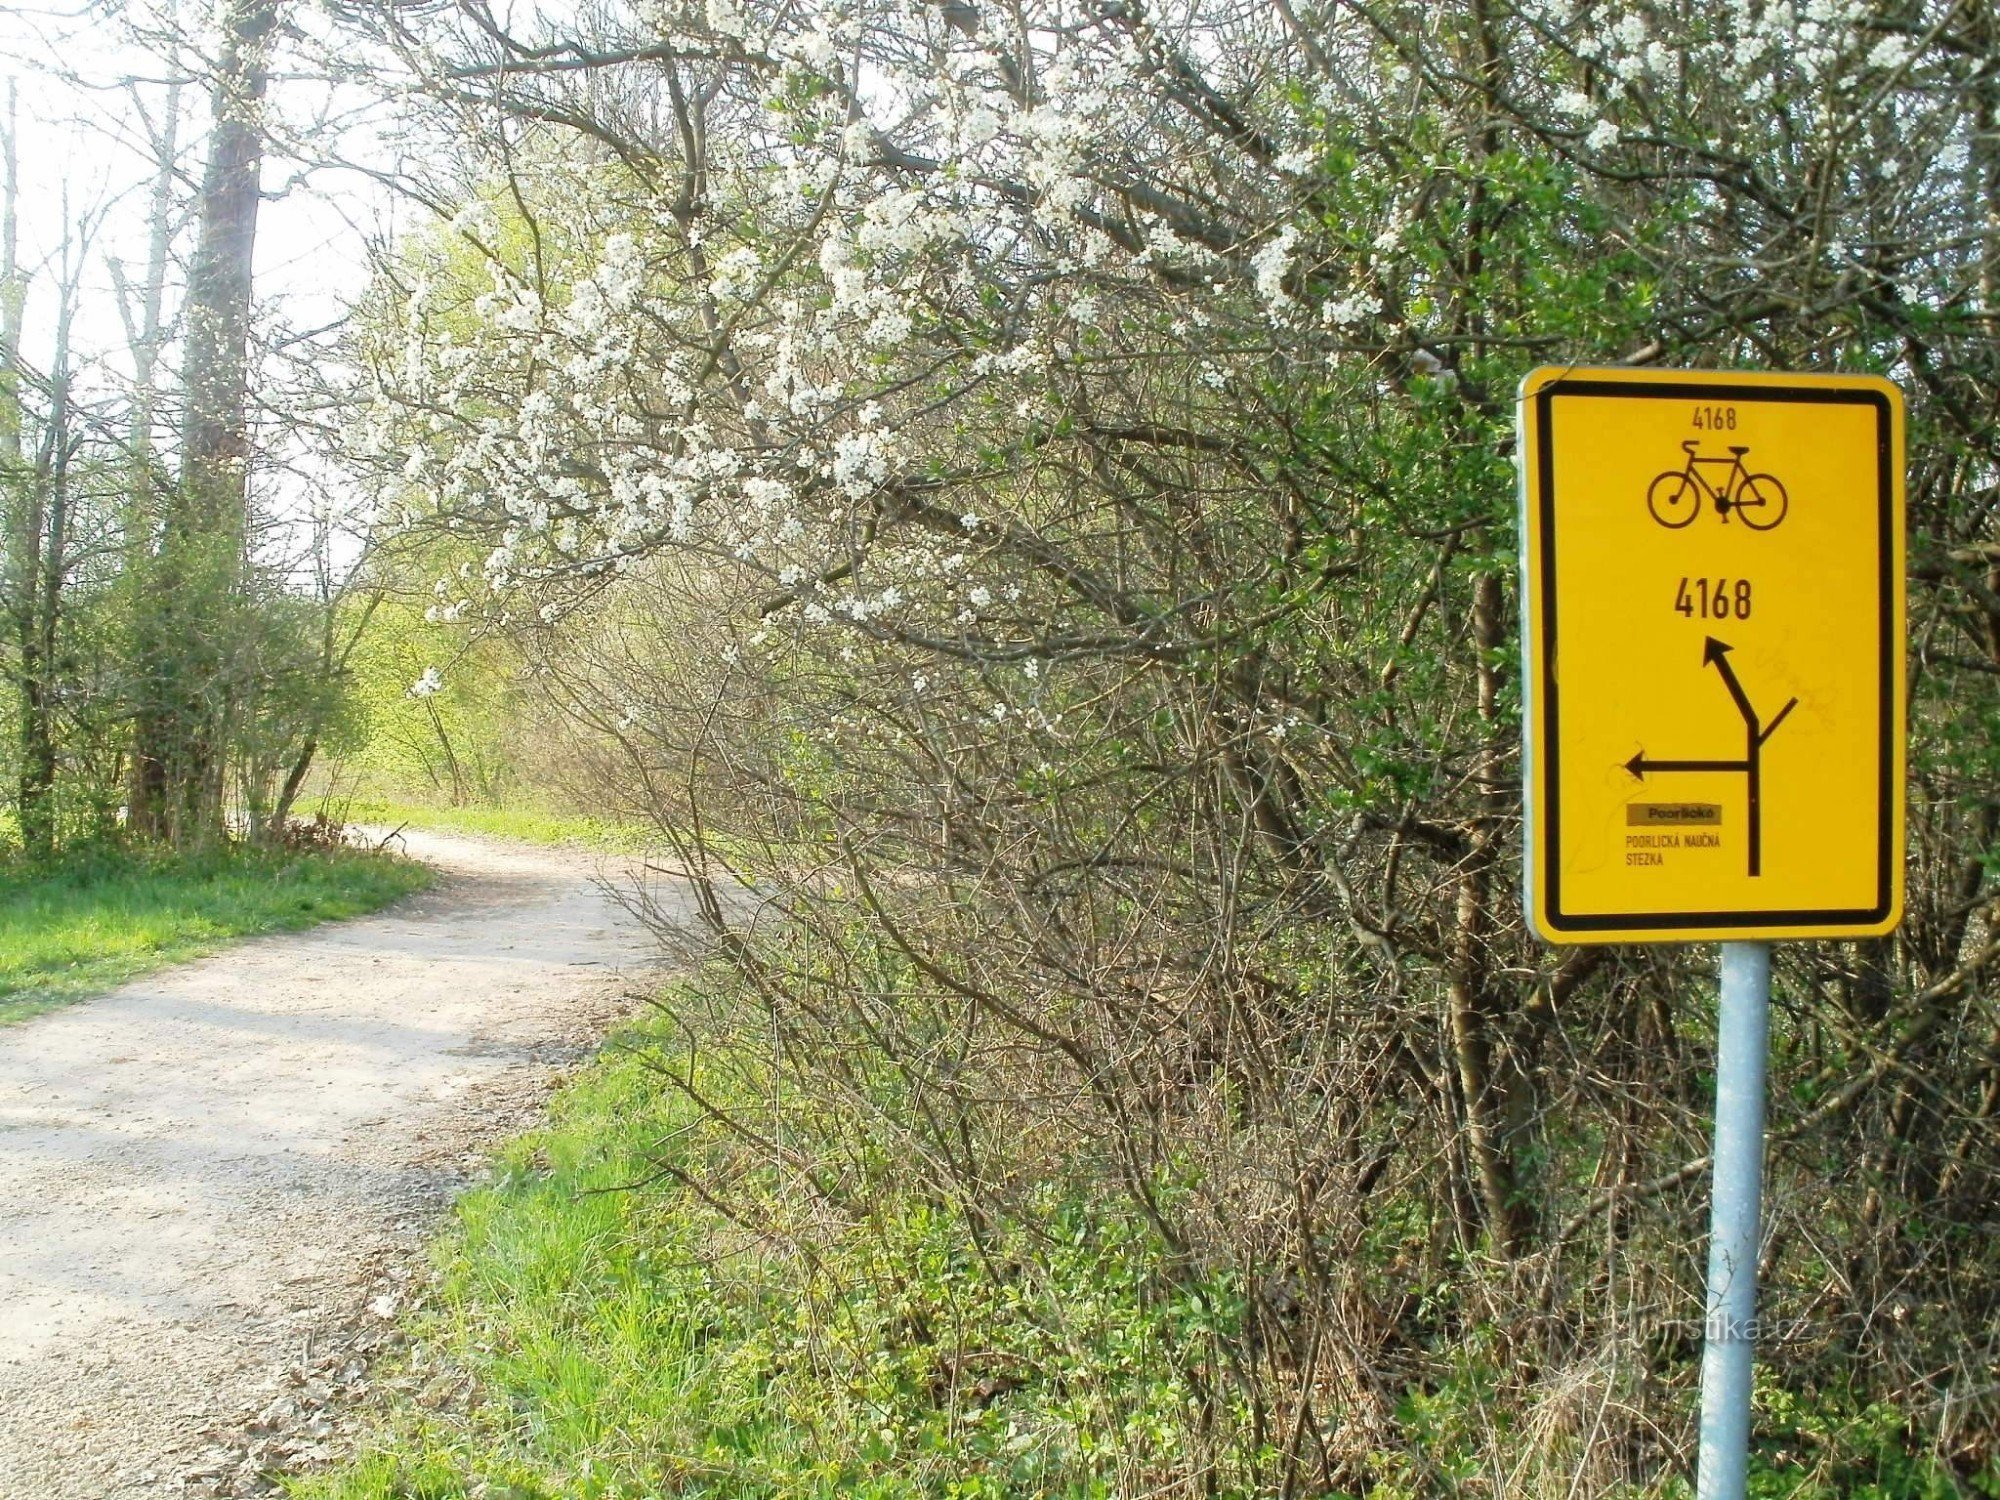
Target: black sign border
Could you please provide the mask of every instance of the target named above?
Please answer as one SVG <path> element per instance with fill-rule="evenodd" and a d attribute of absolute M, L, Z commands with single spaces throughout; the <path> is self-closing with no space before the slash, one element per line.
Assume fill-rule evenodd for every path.
<path fill-rule="evenodd" d="M 1535 390 L 1541 651 L 1538 712 L 1542 726 L 1542 754 L 1535 759 L 1536 817 L 1541 824 L 1536 875 L 1544 884 L 1541 918 L 1551 930 L 1565 935 L 1601 932 L 1671 932 L 1688 929 L 1752 929 L 1778 926 L 1848 928 L 1880 926 L 1894 905 L 1896 726 L 1899 705 L 1896 681 L 1895 489 L 1892 470 L 1894 432 L 1891 402 L 1881 390 L 1700 380 L 1606 380 L 1563 376 Z M 1617 914 L 1565 914 L 1561 908 L 1559 703 L 1555 675 L 1557 629 L 1553 406 L 1559 396 L 1570 396 L 1868 406 L 1877 413 L 1877 435 L 1880 716 L 1878 749 L 1877 902 L 1872 908 Z"/>

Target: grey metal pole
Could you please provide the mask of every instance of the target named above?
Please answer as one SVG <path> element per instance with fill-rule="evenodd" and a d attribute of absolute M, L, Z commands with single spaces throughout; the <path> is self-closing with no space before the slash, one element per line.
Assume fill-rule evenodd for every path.
<path fill-rule="evenodd" d="M 1698 1500 L 1744 1500 L 1746 1492 L 1760 1232 L 1771 947 L 1767 941 L 1722 943 L 1711 1232 L 1708 1261 L 1698 1464 Z"/>

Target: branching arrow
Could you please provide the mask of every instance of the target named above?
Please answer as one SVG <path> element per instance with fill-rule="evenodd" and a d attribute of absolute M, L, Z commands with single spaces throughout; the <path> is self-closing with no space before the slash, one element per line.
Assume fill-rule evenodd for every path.
<path fill-rule="evenodd" d="M 1761 725 L 1728 657 L 1734 647 L 1710 635 L 1705 639 L 1703 665 L 1715 665 L 1750 732 L 1759 744 L 1769 739 L 1771 735 L 1797 705 L 1798 699 L 1794 696 L 1781 708 L 1768 725 Z"/>
<path fill-rule="evenodd" d="M 1757 743 L 1760 745 L 1769 739 L 1783 721 L 1798 704 L 1798 699 L 1794 696 L 1782 707 L 1774 718 L 1757 733 Z"/>
<path fill-rule="evenodd" d="M 1754 735 L 1757 725 L 1757 717 L 1728 657 L 1734 647 L 1710 635 L 1705 639 L 1703 664 L 1716 666 L 1741 715 Z"/>
<path fill-rule="evenodd" d="M 1746 749 L 1743 760 L 1648 758 L 1642 747 L 1624 766 L 1637 779 L 1643 780 L 1648 772 L 1717 772 L 1745 774 L 1748 809 L 1748 873 L 1754 877 L 1761 874 L 1761 749 L 1797 705 L 1797 697 L 1790 698 L 1768 724 L 1762 724 L 1728 657 L 1734 646 L 1711 636 L 1705 638 L 1702 665 L 1715 666 L 1745 725 Z"/>

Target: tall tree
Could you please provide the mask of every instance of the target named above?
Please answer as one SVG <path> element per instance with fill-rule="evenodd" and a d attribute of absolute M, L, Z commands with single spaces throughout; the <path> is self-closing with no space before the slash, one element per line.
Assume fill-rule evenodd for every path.
<path fill-rule="evenodd" d="M 177 215 L 181 202 L 177 192 L 182 83 L 177 79 L 169 82 L 156 120 L 136 86 L 132 100 L 147 131 L 155 171 L 148 195 L 147 248 L 141 280 L 133 286 L 121 261 L 114 257 L 108 261 L 134 367 L 129 429 L 132 465 L 132 514 L 128 520 L 128 542 L 136 549 L 149 543 L 152 496 L 158 487 L 155 448 L 158 423 L 159 363 L 167 341 L 166 293 Z"/>
<path fill-rule="evenodd" d="M 56 320 L 50 364 L 43 380 L 45 407 L 32 465 L 19 474 L 12 519 L 10 597 L 16 645 L 19 757 L 17 804 L 23 848 L 34 859 L 52 856 L 57 842 L 56 783 L 58 766 L 55 723 L 58 629 L 70 567 L 71 465 L 77 447 L 72 396 L 72 337 L 82 270 L 88 251 L 90 224 L 80 221 L 66 229 L 59 253 Z"/>
<path fill-rule="evenodd" d="M 18 261 L 19 170 L 18 163 L 17 83 L 11 77 L 6 84 L 6 133 L 0 141 L 0 169 L 4 169 L 4 183 L 0 189 L 0 255 L 0 464 L 20 459 L 21 427 L 18 390 L 20 346 L 25 302 L 25 284 Z"/>
<path fill-rule="evenodd" d="M 253 270 L 264 140 L 260 116 L 269 81 L 269 43 L 278 12 L 271 0 L 233 0 L 223 11 L 207 163 L 197 203 L 198 237 L 186 295 L 180 480 L 164 507 L 146 617 L 141 621 L 140 665 L 147 699 L 140 713 L 131 815 L 134 828 L 153 836 L 200 839 L 220 831 L 222 811 L 221 737 L 228 712 L 228 642 L 242 579 L 247 527 L 249 440 L 246 409 Z"/>

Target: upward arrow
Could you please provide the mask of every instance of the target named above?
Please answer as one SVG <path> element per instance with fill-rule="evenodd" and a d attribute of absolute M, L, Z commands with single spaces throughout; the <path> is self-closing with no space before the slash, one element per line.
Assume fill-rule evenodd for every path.
<path fill-rule="evenodd" d="M 1705 640 L 1703 664 L 1716 666 L 1750 733 L 1755 736 L 1760 728 L 1757 717 L 1727 655 L 1734 647 L 1710 635 Z"/>

